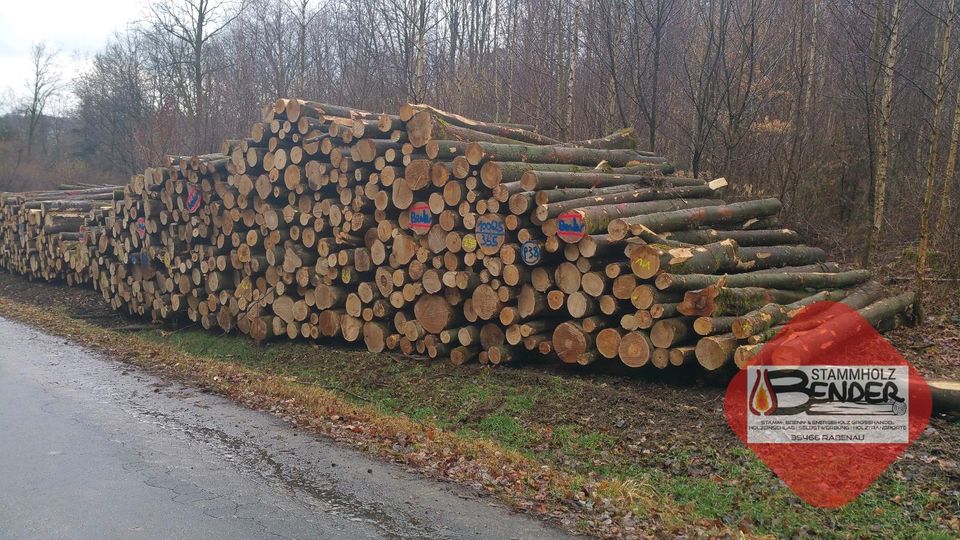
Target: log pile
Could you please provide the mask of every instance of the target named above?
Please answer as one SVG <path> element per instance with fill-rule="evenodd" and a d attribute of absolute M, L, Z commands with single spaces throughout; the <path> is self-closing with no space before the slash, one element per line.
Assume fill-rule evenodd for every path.
<path fill-rule="evenodd" d="M 862 270 L 843 270 L 817 248 L 802 245 L 798 234 L 777 225 L 778 200 L 724 201 L 725 180 L 676 175 L 664 158 L 636 150 L 632 131 L 624 130 L 596 139 L 561 143 L 526 126 L 481 122 L 421 104 L 408 104 L 392 115 L 294 99 L 278 99 L 244 139 L 226 141 L 218 153 L 168 157 L 164 163 L 132 178 L 121 190 L 98 188 L 64 192 L 8 194 L 2 198 L 1 265 L 12 273 L 94 287 L 113 308 L 158 320 L 199 322 L 204 328 L 243 332 L 260 341 L 276 337 L 362 341 L 370 351 L 396 350 L 453 361 L 500 364 L 538 356 L 569 363 L 619 362 L 633 368 L 696 365 L 711 371 L 744 363 L 803 307 L 825 300 L 844 302 L 883 330 L 900 323 L 913 298 L 907 294 L 882 299 L 885 291 Z"/>
<path fill-rule="evenodd" d="M 0 265 L 12 272 L 25 275 L 32 280 L 64 280 L 70 285 L 89 283 L 92 275 L 90 243 L 86 240 L 99 232 L 98 224 L 102 224 L 105 211 L 109 209 L 114 199 L 122 195 L 120 186 L 91 186 L 63 185 L 59 190 L 19 193 L 14 196 L 4 196 L 2 208 L 3 248 L 0 258 Z"/>

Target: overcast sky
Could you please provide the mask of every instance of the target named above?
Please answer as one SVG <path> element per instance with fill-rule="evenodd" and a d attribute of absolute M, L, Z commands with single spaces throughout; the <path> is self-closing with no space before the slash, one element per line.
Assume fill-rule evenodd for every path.
<path fill-rule="evenodd" d="M 17 97 L 24 96 L 27 80 L 31 78 L 30 53 L 32 44 L 43 41 L 60 52 L 58 56 L 61 72 L 65 80 L 69 81 L 87 66 L 90 59 L 109 39 L 114 33 L 141 17 L 144 12 L 144 0 L 0 0 L 0 96 L 5 97 L 12 90 Z M 1 103 L 6 99 L 0 98 L 0 105 L 9 105 Z"/>

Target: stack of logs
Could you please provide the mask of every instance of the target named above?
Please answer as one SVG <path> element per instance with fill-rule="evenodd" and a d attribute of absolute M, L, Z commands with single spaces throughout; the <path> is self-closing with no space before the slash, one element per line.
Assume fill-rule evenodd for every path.
<path fill-rule="evenodd" d="M 424 105 L 407 104 L 395 116 L 294 99 L 279 99 L 268 107 L 247 138 L 226 141 L 218 154 L 168 157 L 161 167 L 149 168 L 121 189 L 97 188 L 76 191 L 11 194 L 3 196 L 0 265 L 32 278 L 93 285 L 114 308 L 160 320 L 199 322 L 204 328 L 243 332 L 260 341 L 276 337 L 364 341 L 368 349 L 496 364 L 542 356 L 580 364 L 616 361 L 630 367 L 700 365 L 710 371 L 744 363 L 804 307 L 826 299 L 844 303 L 882 330 L 897 325 L 913 301 L 909 293 L 883 299 L 885 291 L 863 270 L 842 270 L 818 248 L 803 246 L 797 233 L 777 226 L 780 203 L 773 198 L 729 203 L 720 198 L 727 181 L 676 175 L 663 158 L 637 150 L 630 129 L 592 140 L 561 142 L 536 132 L 532 126 L 479 122 Z"/>
<path fill-rule="evenodd" d="M 122 196 L 122 187 L 115 186 L 61 185 L 57 190 L 21 193 L 4 197 L 3 214 L 3 249 L 0 255 L 0 265 L 10 271 L 25 275 L 32 280 L 64 280 L 71 285 L 88 284 L 92 276 L 90 241 L 100 230 L 90 224 L 102 223 L 104 212 L 111 208 L 114 199 Z"/>

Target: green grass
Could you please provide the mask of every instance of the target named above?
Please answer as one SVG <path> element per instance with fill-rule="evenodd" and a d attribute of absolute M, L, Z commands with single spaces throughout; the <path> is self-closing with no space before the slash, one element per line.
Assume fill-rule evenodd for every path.
<path fill-rule="evenodd" d="M 199 355 L 219 359 L 237 361 L 258 356 L 258 347 L 249 340 L 236 339 L 236 336 L 217 334 L 205 331 L 189 330 L 162 333 L 156 330 L 143 332 L 142 336 L 149 339 L 174 345 L 180 349 L 195 355 Z M 268 356 L 272 356 L 274 349 L 264 348 L 259 352 Z"/>
<path fill-rule="evenodd" d="M 951 508 L 960 513 L 960 500 L 941 494 L 950 488 L 928 479 L 924 484 L 900 482 L 888 472 L 854 502 L 839 510 L 816 509 L 802 502 L 747 449 L 737 443 L 727 448 L 713 448 L 710 438 L 649 449 L 628 430 L 596 429 L 594 419 L 608 412 L 590 400 L 606 387 L 587 378 L 567 377 L 532 370 L 484 369 L 474 366 L 453 367 L 447 364 L 303 343 L 256 345 L 245 337 L 216 335 L 200 330 L 185 330 L 172 333 L 146 332 L 144 337 L 168 343 L 193 354 L 239 363 L 268 373 L 288 376 L 337 391 L 347 399 L 374 404 L 384 412 L 405 416 L 471 437 L 486 438 L 552 466 L 603 479 L 626 480 L 651 486 L 665 499 L 672 500 L 695 517 L 719 520 L 732 527 L 742 526 L 753 533 L 806 537 L 948 538 L 952 536 L 937 519 L 949 519 Z M 632 445 L 638 452 L 625 450 Z"/>

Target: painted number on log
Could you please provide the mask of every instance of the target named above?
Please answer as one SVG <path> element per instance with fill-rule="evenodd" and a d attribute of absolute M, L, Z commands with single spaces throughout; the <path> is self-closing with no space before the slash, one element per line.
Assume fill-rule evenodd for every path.
<path fill-rule="evenodd" d="M 474 251 L 477 247 L 477 241 L 475 237 L 471 235 L 465 235 L 462 240 L 462 247 L 464 251 L 470 252 Z"/>
<path fill-rule="evenodd" d="M 146 226 L 144 217 L 139 217 L 136 223 L 137 232 L 140 238 L 144 238 L 146 234 Z"/>
<path fill-rule="evenodd" d="M 194 185 L 188 185 L 188 187 L 185 200 L 187 209 L 190 213 L 194 213 L 199 209 L 202 199 L 201 195 L 202 195 L 201 191 Z"/>
<path fill-rule="evenodd" d="M 409 210 L 410 228 L 417 234 L 422 235 L 429 231 L 432 224 L 432 215 L 429 206 L 426 202 L 418 202 L 411 206 Z"/>
<path fill-rule="evenodd" d="M 638 257 L 631 260 L 631 265 L 634 272 L 638 272 L 649 271 L 652 267 L 652 262 L 648 260 L 643 258 Z"/>
<path fill-rule="evenodd" d="M 489 214 L 479 217 L 476 224 L 476 230 L 477 242 L 482 251 L 489 254 L 498 251 L 505 239 L 505 225 L 501 218 L 495 214 Z"/>
<path fill-rule="evenodd" d="M 561 240 L 570 243 L 576 243 L 585 236 L 585 224 L 580 214 L 576 212 L 566 212 L 557 217 L 557 234 Z"/>
<path fill-rule="evenodd" d="M 538 242 L 530 241 L 522 243 L 521 250 L 521 258 L 526 265 L 531 266 L 538 264 L 542 258 L 542 247 Z"/>

